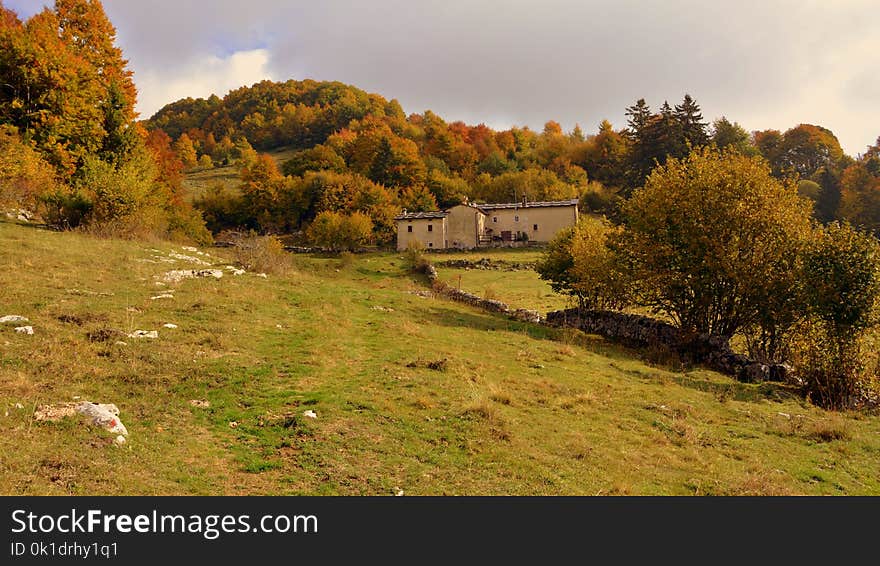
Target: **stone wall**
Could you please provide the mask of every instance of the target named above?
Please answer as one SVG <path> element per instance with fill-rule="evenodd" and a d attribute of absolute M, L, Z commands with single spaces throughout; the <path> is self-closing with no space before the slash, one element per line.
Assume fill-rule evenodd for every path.
<path fill-rule="evenodd" d="M 437 293 L 449 299 L 467 304 L 490 312 L 504 314 L 516 320 L 539 324 L 543 323 L 543 316 L 536 311 L 524 309 L 513 309 L 505 303 L 495 300 L 483 298 L 463 290 L 448 287 L 440 281 L 436 268 L 428 262 L 424 262 L 418 270 L 426 276 Z"/>
<path fill-rule="evenodd" d="M 684 358 L 725 374 L 733 376 L 743 382 L 786 381 L 790 368 L 781 364 L 766 365 L 734 352 L 726 339 L 703 334 L 694 336 L 684 334 L 674 326 L 645 316 L 615 312 L 568 309 L 547 314 L 546 324 L 550 326 L 576 328 L 590 334 L 597 334 L 632 346 L 661 346 L 670 348 Z"/>

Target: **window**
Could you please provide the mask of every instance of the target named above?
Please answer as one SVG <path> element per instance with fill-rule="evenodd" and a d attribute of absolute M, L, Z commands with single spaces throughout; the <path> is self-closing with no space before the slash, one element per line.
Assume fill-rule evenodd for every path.
<path fill-rule="evenodd" d="M 493 222 L 496 223 L 498 222 L 498 217 L 493 217 Z"/>
<path fill-rule="evenodd" d="M 409 226 L 408 227 L 408 232 L 411 233 L 413 232 L 413 226 L 411 225 Z"/>
<path fill-rule="evenodd" d="M 433 232 L 433 225 L 429 224 L 428 227 L 428 232 Z"/>
<path fill-rule="evenodd" d="M 518 216 L 519 215 L 515 216 L 515 222 L 519 222 L 520 221 L 520 217 Z"/>
<path fill-rule="evenodd" d="M 533 227 L 535 232 L 537 232 L 539 230 L 539 226 L 536 224 L 535 223 L 534 227 Z"/>
<path fill-rule="evenodd" d="M 428 246 L 429 248 L 433 248 L 433 243 L 431 242 L 429 242 Z"/>

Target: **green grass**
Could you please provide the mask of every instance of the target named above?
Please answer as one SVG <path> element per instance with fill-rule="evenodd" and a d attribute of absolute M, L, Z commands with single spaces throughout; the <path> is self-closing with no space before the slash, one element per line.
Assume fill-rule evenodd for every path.
<path fill-rule="evenodd" d="M 170 244 L 101 240 L 75 234 L 59 234 L 0 222 L 0 314 L 27 315 L 38 333 L 30 338 L 0 327 L 0 494 L 390 494 L 399 487 L 408 495 L 475 494 L 880 494 L 880 417 L 828 413 L 809 406 L 782 386 L 741 384 L 703 369 L 680 370 L 645 362 L 638 353 L 583 334 L 523 324 L 454 303 L 413 295 L 424 283 L 408 274 L 398 254 L 360 255 L 349 267 L 332 258 L 296 256 L 291 271 L 264 279 L 251 274 L 219 280 L 188 280 L 174 286 L 175 300 L 149 300 L 163 290 L 152 277 L 186 265 L 143 261 L 179 248 Z M 114 446 L 106 434 L 75 421 L 56 424 L 34 422 L 31 416 L 37 404 L 69 401 L 75 397 L 117 404 L 131 437 L 125 447 Z M 129 346 L 89 342 L 86 333 L 102 328 L 160 330 L 159 341 L 126 340 Z M 208 400 L 210 408 L 193 407 L 189 400 Z M 176 331 L 160 328 L 167 321 L 180 325 Z M 442 360 L 446 366 L 431 370 L 427 363 Z M 304 418 L 305 410 L 315 410 L 319 419 Z"/>
<path fill-rule="evenodd" d="M 461 259 L 475 261 L 485 258 L 510 264 L 532 264 L 540 259 L 542 252 L 534 249 L 499 249 L 459 253 L 428 255 L 429 259 L 437 266 L 440 278 L 450 286 L 462 289 L 483 297 L 497 299 L 509 304 L 513 308 L 522 308 L 538 311 L 544 314 L 551 311 L 573 307 L 573 301 L 568 297 L 555 293 L 547 282 L 541 280 L 537 273 L 532 270 L 511 271 L 450 268 L 441 266 L 444 262 Z"/>

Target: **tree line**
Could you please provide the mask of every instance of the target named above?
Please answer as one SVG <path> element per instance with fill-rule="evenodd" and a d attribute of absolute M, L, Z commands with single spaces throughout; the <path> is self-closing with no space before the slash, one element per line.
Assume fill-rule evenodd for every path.
<path fill-rule="evenodd" d="M 243 163 L 257 152 L 289 147 L 297 152 L 279 169 L 293 192 L 303 193 L 305 185 L 345 184 L 357 191 L 371 183 L 370 192 L 380 195 L 368 206 L 355 197 L 328 210 L 345 214 L 359 212 L 372 216 L 377 243 L 389 243 L 394 234 L 386 216 L 374 216 L 386 203 L 392 208 L 425 211 L 451 207 L 464 201 L 501 202 L 527 197 L 531 200 L 581 199 L 582 209 L 615 216 L 622 201 L 643 184 L 652 170 L 670 158 L 683 158 L 699 147 L 733 148 L 743 155 L 763 157 L 770 165 L 774 178 L 798 180 L 800 193 L 814 201 L 814 216 L 825 222 L 845 219 L 873 230 L 880 230 L 880 202 L 875 202 L 878 185 L 876 146 L 856 158 L 845 155 L 832 131 L 820 126 L 801 124 L 785 132 L 770 130 L 749 133 L 737 123 L 723 117 L 710 124 L 704 120 L 699 104 L 688 94 L 675 106 L 666 102 L 655 112 L 643 98 L 626 109 L 627 126 L 619 130 L 604 120 L 595 134 L 585 135 L 579 126 L 568 133 L 552 120 L 539 133 L 523 126 L 497 132 L 485 126 L 445 121 L 431 111 L 406 116 L 399 103 L 338 82 L 291 81 L 280 83 L 266 81 L 230 92 L 225 98 L 185 99 L 166 106 L 145 124 L 152 131 L 165 131 L 174 141 L 175 150 L 187 168 Z M 274 214 L 239 206 L 236 221 L 265 232 L 304 229 L 324 208 L 290 208 L 293 196 L 277 200 Z M 199 203 L 214 230 L 228 227 L 228 209 L 237 203 L 234 195 L 219 189 L 209 198 Z M 275 216 L 277 220 L 264 223 L 258 220 Z"/>

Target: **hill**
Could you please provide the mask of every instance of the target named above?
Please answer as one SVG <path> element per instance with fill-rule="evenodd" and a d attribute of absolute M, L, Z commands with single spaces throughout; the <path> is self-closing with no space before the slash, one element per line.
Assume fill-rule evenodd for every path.
<path fill-rule="evenodd" d="M 424 282 L 410 273 L 397 253 L 338 258 L 296 255 L 285 273 L 232 275 L 229 249 L 185 250 L 161 240 L 147 244 L 47 231 L 0 221 L 0 285 L 4 290 L 2 314 L 27 316 L 36 333 L 31 337 L 0 326 L 0 493 L 11 494 L 391 494 L 401 490 L 408 495 L 461 494 L 880 494 L 876 465 L 880 447 L 880 417 L 820 411 L 777 385 L 746 385 L 706 370 L 650 363 L 628 350 L 595 337 L 518 322 L 424 295 Z M 34 420 L 36 406 L 79 399 L 116 404 L 131 436 L 125 446 L 114 445 L 111 437 L 74 419 L 54 424 Z M 225 269 L 223 279 L 202 278 L 157 285 L 168 270 Z M 157 340 L 124 337 L 135 330 L 159 330 Z M 504 300 L 506 272 L 496 272 L 495 290 Z M 523 298 L 526 280 L 518 279 L 515 291 Z"/>

